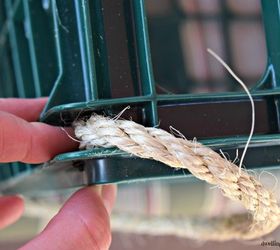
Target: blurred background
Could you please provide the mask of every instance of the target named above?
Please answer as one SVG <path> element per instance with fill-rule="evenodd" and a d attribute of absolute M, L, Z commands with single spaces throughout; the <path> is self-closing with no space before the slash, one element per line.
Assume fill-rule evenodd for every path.
<path fill-rule="evenodd" d="M 163 93 L 199 93 L 232 91 L 239 90 L 240 86 L 229 75 L 213 57 L 209 55 L 206 49 L 210 48 L 223 58 L 244 81 L 249 86 L 256 84 L 260 79 L 265 69 L 266 63 L 266 49 L 264 32 L 262 22 L 260 0 L 254 0 L 146 0 L 146 8 L 148 15 L 148 22 L 152 60 L 154 74 L 158 87 L 158 92 Z"/>
<path fill-rule="evenodd" d="M 144 181 L 136 183 L 124 184 L 118 186 L 118 195 L 115 208 L 113 213 L 124 213 L 136 215 L 151 215 L 196 216 L 198 217 L 202 215 L 211 216 L 227 215 L 246 211 L 237 203 L 231 201 L 223 196 L 220 190 L 194 178 L 189 176 L 189 177 L 165 180 Z M 159 249 L 163 250 L 196 249 L 265 249 L 261 244 L 262 241 L 280 240 L 280 231 L 278 228 L 272 235 L 250 242 L 240 242 L 236 241 L 222 242 L 206 242 L 198 240 L 193 240 L 181 237 L 171 236 L 154 236 L 142 234 L 113 232 L 113 238 L 110 250 L 133 250 L 144 249 L 148 250 Z M 15 224 L 5 229 L 0 232 L 0 249 L 15 249 L 34 237 L 37 233 L 41 231 L 49 221 L 58 211 L 61 205 L 74 190 L 69 190 L 63 194 L 55 193 L 50 193 L 37 199 L 26 198 L 26 207 L 24 216 Z M 276 179 L 280 178 L 280 171 L 270 171 L 274 176 L 268 173 L 259 170 L 251 173 L 258 179 L 270 190 L 280 190 Z M 275 192 L 279 201 L 279 192 Z"/>
<path fill-rule="evenodd" d="M 216 61 L 207 53 L 206 48 L 211 48 L 224 59 L 248 86 L 254 86 L 261 78 L 266 66 L 266 47 L 259 0 L 146 0 L 146 5 L 153 67 L 158 93 L 197 93 L 237 91 L 241 88 Z M 187 215 L 194 216 L 207 215 L 212 216 L 241 211 L 243 208 L 223 197 L 219 189 L 210 186 L 192 177 L 170 180 L 161 180 L 119 185 L 119 192 L 115 212 L 124 212 L 142 215 Z M 0 232 L 0 249 L 14 249 L 23 244 L 41 231 L 65 200 L 74 190 L 67 190 L 64 194 L 50 193 L 46 196 L 39 199 L 26 198 L 26 210 L 22 220 Z M 174 249 L 238 249 L 264 249 L 261 245 L 262 239 L 249 243 L 245 243 L 233 241 L 225 243 L 194 241 L 174 236 L 154 236 L 113 232 L 112 250 L 127 249 Z M 267 173 L 259 171 L 254 173 L 269 189 L 278 190 L 276 178 Z M 280 231 L 278 230 L 265 240 L 280 240 Z M 275 177 L 279 179 L 279 172 L 272 171 Z"/>

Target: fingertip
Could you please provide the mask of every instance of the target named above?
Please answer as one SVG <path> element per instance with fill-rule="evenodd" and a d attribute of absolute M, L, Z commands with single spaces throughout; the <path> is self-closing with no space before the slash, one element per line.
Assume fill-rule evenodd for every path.
<path fill-rule="evenodd" d="M 34 122 L 29 124 L 32 126 L 31 128 L 30 134 L 33 133 L 33 141 L 32 139 L 33 146 L 30 147 L 34 149 L 23 161 L 29 163 L 39 163 L 47 161 L 59 154 L 75 150 L 78 146 L 78 142 L 73 140 L 71 137 L 73 133 L 73 129 L 69 128 L 65 128 L 65 132 L 59 127 L 49 125 L 37 122 Z"/>
<path fill-rule="evenodd" d="M 1 229 L 13 223 L 19 219 L 23 213 L 24 211 L 24 202 L 22 198 L 19 196 L 16 195 L 12 196 L 6 196 L 0 197 L 0 229 Z"/>
<path fill-rule="evenodd" d="M 80 218 L 81 222 L 84 224 L 90 235 L 91 239 L 95 242 L 94 244 L 101 249 L 108 249 L 111 242 L 111 238 L 110 221 L 108 214 L 101 196 L 103 187 L 100 185 L 93 186 L 89 186 L 79 190 L 68 200 L 63 209 L 62 214 L 64 212 L 73 214 Z"/>
<path fill-rule="evenodd" d="M 38 122 L 33 122 L 29 123 L 22 119 L 14 115 L 1 111 L 0 112 L 0 162 L 6 162 L 19 161 L 27 163 L 41 163 L 50 160 L 58 154 L 75 150 L 78 146 L 78 142 L 70 139 L 65 132 L 61 130 L 61 128 Z M 72 129 L 68 129 L 70 134 Z"/>
<path fill-rule="evenodd" d="M 108 249 L 110 245 L 111 241 L 110 221 L 107 212 L 100 195 L 100 187 L 93 186 L 95 187 L 86 187 L 76 192 L 65 204 L 55 217 L 50 222 L 41 234 L 22 248 L 23 249 L 58 249 L 62 250 L 80 249 Z"/>
<path fill-rule="evenodd" d="M 0 110 L 3 111 L 10 113 L 23 119 L 30 122 L 32 121 L 36 121 L 39 117 L 39 116 L 47 102 L 48 98 L 46 97 L 43 97 L 39 98 L 0 98 Z"/>

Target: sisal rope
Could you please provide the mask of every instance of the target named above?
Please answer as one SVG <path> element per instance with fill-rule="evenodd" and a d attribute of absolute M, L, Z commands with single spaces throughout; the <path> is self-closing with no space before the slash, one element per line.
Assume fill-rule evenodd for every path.
<path fill-rule="evenodd" d="M 180 168 L 189 170 L 194 176 L 211 184 L 219 187 L 224 195 L 232 200 L 241 202 L 248 212 L 244 214 L 235 214 L 228 217 L 204 218 L 197 219 L 157 217 L 149 218 L 127 217 L 123 220 L 120 215 L 113 222 L 113 227 L 123 231 L 134 232 L 140 232 L 152 234 L 172 234 L 205 240 L 219 240 L 242 239 L 248 240 L 258 238 L 272 232 L 280 223 L 280 209 L 272 192 L 267 190 L 261 183 L 242 169 L 222 157 L 217 153 L 211 149 L 197 142 L 193 142 L 182 138 L 178 138 L 167 132 L 161 129 L 152 127 L 148 128 L 134 122 L 126 120 L 114 119 L 94 114 L 86 121 L 81 120 L 74 122 L 75 133 L 77 138 L 81 140 L 80 149 L 99 148 L 106 148 L 115 147 L 139 157 L 156 160 L 176 169 Z"/>

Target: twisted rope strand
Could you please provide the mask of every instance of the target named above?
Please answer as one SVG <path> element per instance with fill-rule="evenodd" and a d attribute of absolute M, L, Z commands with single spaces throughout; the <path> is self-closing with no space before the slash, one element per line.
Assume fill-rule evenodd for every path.
<path fill-rule="evenodd" d="M 234 215 L 227 217 L 195 219 L 187 218 L 144 218 L 132 217 L 122 220 L 121 216 L 115 218 L 113 222 L 113 227 L 123 231 L 143 232 L 153 234 L 173 234 L 206 240 L 254 239 L 272 232 L 280 223 L 280 209 L 272 192 L 268 191 L 258 180 L 243 170 L 240 171 L 238 166 L 227 160 L 211 149 L 197 142 L 193 142 L 182 138 L 178 138 L 167 132 L 158 128 L 147 128 L 132 121 L 111 119 L 111 118 L 98 115 L 93 115 L 86 121 L 77 121 L 73 124 L 76 136 L 81 141 L 80 148 L 100 148 L 117 147 L 122 150 L 142 158 L 152 159 L 163 163 L 174 168 L 181 168 L 189 170 L 194 176 L 211 184 L 216 185 L 220 188 L 225 196 L 235 201 L 241 202 L 248 211 L 248 213 Z"/>

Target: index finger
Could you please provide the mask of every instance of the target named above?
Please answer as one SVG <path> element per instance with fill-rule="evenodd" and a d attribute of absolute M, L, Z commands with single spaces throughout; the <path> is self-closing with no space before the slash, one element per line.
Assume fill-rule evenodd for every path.
<path fill-rule="evenodd" d="M 37 122 L 30 123 L 20 118 L 8 113 L 0 111 L 0 162 L 8 162 L 19 161 L 27 163 L 41 163 L 50 160 L 57 154 L 73 150 L 78 147 L 77 142 L 70 139 L 66 133 L 60 128 Z M 69 134 L 73 133 L 70 129 Z"/>
<path fill-rule="evenodd" d="M 30 122 L 35 121 L 39 118 L 39 116 L 43 109 L 48 99 L 47 97 L 42 97 L 44 98 L 34 98 L 30 99 L 22 98 L 0 98 L 0 111 L 4 111 L 10 113 Z"/>

